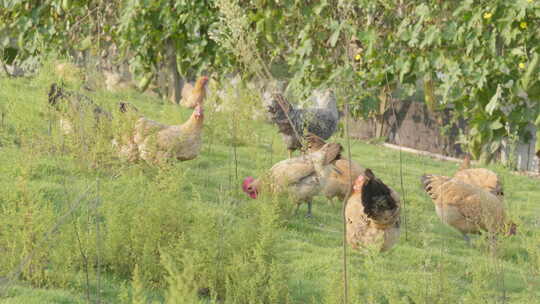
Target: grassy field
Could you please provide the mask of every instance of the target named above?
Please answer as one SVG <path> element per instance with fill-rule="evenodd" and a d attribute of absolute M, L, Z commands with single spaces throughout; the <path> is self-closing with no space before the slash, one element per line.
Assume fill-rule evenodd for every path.
<path fill-rule="evenodd" d="M 254 202 L 243 195 L 239 185 L 246 175 L 258 176 L 277 161 L 286 158 L 286 151 L 276 128 L 251 116 L 258 103 L 244 87 L 227 112 L 216 112 L 217 98 L 212 93 L 206 103 L 203 151 L 196 160 L 153 167 L 143 164 L 129 164 L 115 157 L 110 141 L 123 128 L 117 118 L 107 127 L 97 131 L 90 126 L 72 136 L 63 136 L 58 127 L 57 115 L 47 107 L 47 93 L 50 83 L 61 80 L 47 71 L 32 79 L 0 79 L 0 255 L 0 303 L 82 303 L 100 300 L 107 303 L 214 303 L 342 303 L 343 262 L 341 206 L 318 196 L 314 204 L 314 217 L 290 216 L 287 202 L 272 203 L 273 197 Z M 452 175 L 459 164 L 438 161 L 352 140 L 352 157 L 400 193 L 404 201 L 401 242 L 390 252 L 383 254 L 347 252 L 350 303 L 540 303 L 540 181 L 513 174 L 502 167 L 491 167 L 503 178 L 509 215 L 518 225 L 518 234 L 512 238 L 501 237 L 495 249 L 490 249 L 482 236 L 474 237 L 471 247 L 455 231 L 441 223 L 428 196 L 422 190 L 418 177 L 426 173 Z M 182 123 L 190 115 L 190 111 L 135 92 L 111 93 L 100 90 L 85 92 L 73 80 L 68 86 L 87 95 L 112 113 L 117 101 L 129 100 L 146 116 L 168 124 Z"/>

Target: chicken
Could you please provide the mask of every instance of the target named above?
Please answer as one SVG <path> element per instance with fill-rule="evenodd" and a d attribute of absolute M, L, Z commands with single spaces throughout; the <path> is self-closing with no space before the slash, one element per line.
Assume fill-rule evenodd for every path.
<path fill-rule="evenodd" d="M 180 104 L 188 108 L 195 108 L 197 104 L 199 104 L 205 99 L 206 95 L 206 87 L 208 80 L 208 76 L 202 76 L 196 81 L 194 86 L 189 83 L 185 83 L 182 89 L 182 98 Z"/>
<path fill-rule="evenodd" d="M 134 135 L 131 143 L 138 149 L 134 152 L 138 155 L 129 154 L 128 159 L 133 160 L 141 159 L 154 164 L 161 163 L 169 159 L 174 159 L 182 161 L 191 160 L 197 157 L 200 151 L 202 144 L 201 138 L 204 118 L 202 105 L 198 104 L 190 117 L 184 124 L 178 125 L 167 125 L 142 117 L 136 121 L 134 129 Z M 129 151 L 133 151 L 133 147 L 124 147 Z"/>
<path fill-rule="evenodd" d="M 203 103 L 205 95 L 204 91 L 207 84 L 208 78 L 203 76 L 198 81 L 196 87 L 199 97 L 190 118 L 183 124 L 179 125 L 168 125 L 143 117 L 138 118 L 133 129 L 133 135 L 126 138 L 122 138 L 122 145 L 120 149 L 120 155 L 130 161 L 144 160 L 149 163 L 158 164 L 170 159 L 183 161 L 195 159 L 200 152 L 202 144 L 202 134 L 204 117 L 203 110 Z M 120 104 L 120 111 L 128 109 Z"/>
<path fill-rule="evenodd" d="M 268 189 L 273 192 L 278 193 L 283 192 L 288 193 L 297 205 L 297 210 L 303 202 L 308 203 L 308 217 L 312 217 L 312 201 L 313 197 L 320 193 L 321 187 L 320 179 L 317 172 L 315 163 L 319 161 L 319 166 L 323 166 L 331 163 L 334 159 L 338 158 L 341 151 L 341 145 L 332 143 L 326 145 L 318 151 L 314 153 L 284 160 L 277 163 L 267 172 L 263 178 L 255 179 L 250 176 L 245 179 L 242 184 L 242 188 L 245 193 L 255 200 L 263 189 Z"/>
<path fill-rule="evenodd" d="M 453 227 L 462 233 L 465 240 L 469 241 L 467 234 L 478 233 L 482 230 L 492 233 L 505 233 L 511 235 L 516 233 L 516 225 L 508 220 L 506 216 L 504 202 L 492 193 L 480 187 L 465 183 L 457 179 L 444 176 L 424 175 L 421 178 L 425 191 L 429 194 L 435 204 L 436 212 L 440 219 L 446 224 Z"/>
<path fill-rule="evenodd" d="M 337 197 L 339 200 L 343 201 L 350 192 L 352 187 L 351 185 L 364 170 L 361 166 L 354 161 L 350 161 L 347 159 L 340 156 L 323 169 L 321 169 L 319 174 L 323 179 L 321 192 L 327 199 L 332 200 Z M 318 151 L 326 144 L 321 138 L 313 134 L 309 133 L 306 137 L 307 147 L 307 152 L 312 153 Z"/>
<path fill-rule="evenodd" d="M 483 168 L 470 168 L 470 158 L 467 154 L 464 159 L 464 160 L 458 171 L 454 175 L 454 179 L 460 180 L 464 183 L 479 187 L 488 191 L 492 193 L 502 199 L 504 196 L 503 186 L 498 177 L 497 174 L 490 170 Z"/>
<path fill-rule="evenodd" d="M 110 113 L 94 103 L 90 98 L 84 95 L 74 92 L 67 91 L 55 83 L 53 83 L 50 88 L 48 95 L 48 104 L 61 114 L 59 121 L 60 127 L 64 134 L 72 134 L 75 130 L 75 129 L 80 127 L 81 119 L 85 118 L 85 114 L 89 113 L 93 116 L 94 122 L 94 126 L 98 127 L 102 121 L 111 121 L 112 117 Z"/>
<path fill-rule="evenodd" d="M 138 110 L 135 106 L 128 102 L 119 102 L 118 105 L 118 109 L 120 112 L 121 113 L 138 112 Z"/>
<path fill-rule="evenodd" d="M 347 241 L 352 248 L 375 248 L 382 252 L 390 249 L 398 242 L 400 233 L 400 199 L 398 194 L 376 177 L 370 169 L 366 169 L 362 174 L 358 176 L 354 183 L 353 192 L 348 200 L 345 212 L 347 231 Z"/>
<path fill-rule="evenodd" d="M 195 103 L 193 106 L 194 110 L 191 116 L 184 124 L 178 125 L 166 125 L 144 117 L 137 117 L 133 127 L 129 128 L 128 135 L 121 135 L 119 139 L 121 143 L 119 150 L 119 155 L 129 161 L 136 161 L 141 159 L 154 164 L 161 163 L 169 159 L 174 159 L 182 161 L 189 160 L 196 158 L 200 152 L 202 141 L 201 137 L 202 133 L 204 117 L 203 110 L 203 105 L 208 77 L 203 76 L 199 78 L 195 87 L 192 93 Z M 118 107 L 119 113 L 137 113 L 138 109 L 129 103 L 121 102 Z"/>
<path fill-rule="evenodd" d="M 282 94 L 278 93 L 272 94 L 266 91 L 263 96 L 263 100 L 270 115 L 271 121 L 277 125 L 279 131 L 282 135 L 288 150 L 290 159 L 294 150 L 302 148 L 301 140 L 305 131 L 315 134 L 323 139 L 327 139 L 336 131 L 339 118 L 339 113 L 337 109 L 336 100 L 334 94 L 329 90 L 322 92 L 315 92 L 313 98 L 315 102 L 315 106 L 311 108 L 303 109 L 295 107 L 284 98 Z"/>

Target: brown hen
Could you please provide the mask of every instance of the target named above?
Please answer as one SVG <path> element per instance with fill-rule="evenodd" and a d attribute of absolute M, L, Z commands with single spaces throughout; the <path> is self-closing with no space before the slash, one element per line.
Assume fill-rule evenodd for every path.
<path fill-rule="evenodd" d="M 370 169 L 366 169 L 355 181 L 352 194 L 348 200 L 345 212 L 347 228 L 347 241 L 354 249 L 363 248 L 374 248 L 383 251 L 389 250 L 398 242 L 400 233 L 400 199 L 398 194 L 376 177 Z"/>
<path fill-rule="evenodd" d="M 506 215 L 504 202 L 492 193 L 480 187 L 465 183 L 457 179 L 444 176 L 424 175 L 421 179 L 424 186 L 424 190 L 430 195 L 436 208 L 436 212 L 442 222 L 456 229 L 461 232 L 466 240 L 469 241 L 467 234 L 478 233 L 482 230 L 492 233 L 498 233 L 515 234 L 516 230 L 516 225 L 509 221 Z"/>
<path fill-rule="evenodd" d="M 308 211 L 307 216 L 311 218 L 312 200 L 321 190 L 321 180 L 317 173 L 316 166 L 324 166 L 328 164 L 338 157 L 341 150 L 341 145 L 337 144 L 328 144 L 316 152 L 284 160 L 277 163 L 267 172 L 263 178 L 255 179 L 252 177 L 247 177 L 243 182 L 242 187 L 244 192 L 255 200 L 263 189 L 268 189 L 276 193 L 283 192 L 288 193 L 297 205 L 297 210 L 302 203 L 308 203 Z"/>

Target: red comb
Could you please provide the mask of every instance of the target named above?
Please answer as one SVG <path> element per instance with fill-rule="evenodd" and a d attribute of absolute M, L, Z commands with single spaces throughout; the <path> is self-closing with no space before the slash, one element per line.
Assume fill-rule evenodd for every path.
<path fill-rule="evenodd" d="M 242 184 L 242 187 L 243 191 L 247 193 L 247 189 L 249 186 L 254 180 L 254 178 L 250 176 L 249 176 L 245 178 Z"/>

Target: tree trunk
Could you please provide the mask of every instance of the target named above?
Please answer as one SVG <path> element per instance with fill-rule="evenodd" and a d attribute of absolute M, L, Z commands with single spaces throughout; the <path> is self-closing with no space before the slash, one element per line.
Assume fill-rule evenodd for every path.
<path fill-rule="evenodd" d="M 443 125 L 442 117 L 440 113 L 437 109 L 437 103 L 434 91 L 434 86 L 433 75 L 430 73 L 425 75 L 423 80 L 424 84 L 424 99 L 428 109 L 431 113 L 435 117 L 437 122 L 441 125 Z"/>
<path fill-rule="evenodd" d="M 176 48 L 173 41 L 170 39 L 167 43 L 166 64 L 168 84 L 168 98 L 172 103 L 179 104 L 181 97 L 181 80 L 177 65 Z"/>
<path fill-rule="evenodd" d="M 164 62 L 160 62 L 156 69 L 157 71 L 157 83 L 160 97 L 166 99 L 168 95 L 168 85 L 166 69 L 165 64 L 162 63 Z"/>

